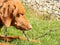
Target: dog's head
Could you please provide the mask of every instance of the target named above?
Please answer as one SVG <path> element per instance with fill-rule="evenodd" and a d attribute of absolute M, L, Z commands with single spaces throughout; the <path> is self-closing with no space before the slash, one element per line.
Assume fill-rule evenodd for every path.
<path fill-rule="evenodd" d="M 13 23 L 16 28 L 23 30 L 28 30 L 32 28 L 32 27 L 28 21 L 25 16 L 25 10 L 22 4 L 20 3 L 22 2 L 20 2 L 17 0 L 18 1 L 14 0 L 15 1 L 14 4 L 15 5 L 15 9 L 13 13 L 14 18 L 13 21 L 15 23 Z"/>
<path fill-rule="evenodd" d="M 21 14 L 17 15 L 16 14 L 16 18 L 15 16 L 12 23 L 16 28 L 20 29 L 24 31 L 24 30 L 28 30 L 32 28 L 32 27 L 26 18 L 25 15 L 19 15 Z"/>
<path fill-rule="evenodd" d="M 8 26 L 12 25 L 19 29 L 24 30 L 28 30 L 32 28 L 30 24 L 26 18 L 24 14 L 25 14 L 24 11 L 25 10 L 22 5 L 19 1 L 15 0 L 17 2 L 13 2 L 12 0 L 11 1 L 5 2 L 3 6 L 0 10 L 1 14 L 0 17 L 2 21 L 3 25 L 7 26 L 5 27 L 10 27 Z M 12 5 L 12 3 L 13 3 L 13 4 Z M 11 23 L 12 23 L 12 24 L 11 25 Z"/>

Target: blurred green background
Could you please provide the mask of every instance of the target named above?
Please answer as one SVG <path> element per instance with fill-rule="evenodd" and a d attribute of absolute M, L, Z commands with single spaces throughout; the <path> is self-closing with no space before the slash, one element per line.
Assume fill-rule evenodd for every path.
<path fill-rule="evenodd" d="M 30 39 L 34 39 L 42 34 L 43 34 L 47 31 L 51 29 L 55 30 L 53 29 L 60 27 L 60 20 L 56 20 L 50 19 L 51 20 L 47 19 L 49 20 L 44 20 L 42 16 L 38 16 L 40 15 L 38 14 L 34 11 L 31 9 L 30 9 L 26 6 L 24 6 L 26 10 L 26 13 L 25 14 L 27 18 L 32 26 L 32 29 L 30 30 L 25 32 L 29 37 Z M 5 43 L 10 43 L 16 45 L 60 45 L 60 30 L 55 31 L 50 33 L 49 32 L 47 36 L 46 34 L 46 36 L 39 39 L 40 41 L 40 43 L 30 42 L 26 40 L 20 40 L 16 39 L 11 41 L 12 42 L 7 42 Z M 20 30 L 15 28 L 15 27 L 10 26 L 8 29 L 7 34 L 10 36 L 20 36 L 24 37 L 24 35 L 23 34 L 21 30 L 20 32 Z M 0 31 L 0 35 L 4 35 L 4 26 Z M 0 40 L 0 42 L 5 42 L 1 40 Z M 19 42 L 19 43 L 18 44 L 18 42 Z"/>

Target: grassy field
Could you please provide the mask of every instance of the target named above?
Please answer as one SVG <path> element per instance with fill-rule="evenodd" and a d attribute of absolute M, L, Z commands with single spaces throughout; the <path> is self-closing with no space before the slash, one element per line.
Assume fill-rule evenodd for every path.
<path fill-rule="evenodd" d="M 37 16 L 37 14 L 32 11 L 34 10 L 27 9 L 27 7 L 25 7 L 26 9 L 26 14 L 25 14 L 27 18 L 31 24 L 32 25 L 32 29 L 28 31 L 26 31 L 26 34 L 30 37 L 28 38 L 33 39 L 41 35 L 42 34 L 43 34 L 47 31 L 51 29 L 56 30 L 54 29 L 60 27 L 60 20 L 42 20 L 39 16 L 38 14 Z M 40 41 L 40 43 L 30 42 L 26 40 L 19 40 L 17 39 L 13 40 L 10 42 L 9 43 L 17 45 L 60 45 L 60 30 L 55 31 L 50 33 L 49 32 L 47 36 L 46 34 L 46 36 L 39 39 Z M 19 30 L 14 27 L 12 27 L 12 26 L 8 28 L 8 33 L 7 31 L 8 35 L 13 36 L 18 36 L 16 35 L 20 36 L 23 36 L 24 37 L 23 33 L 21 33 L 23 32 Z M 3 27 L 0 32 L 0 35 L 4 35 L 4 27 Z M 5 42 L 1 40 L 0 40 L 0 42 Z M 7 41 L 6 43 L 8 43 Z M 18 44 L 18 42 L 19 42 L 19 43 Z"/>

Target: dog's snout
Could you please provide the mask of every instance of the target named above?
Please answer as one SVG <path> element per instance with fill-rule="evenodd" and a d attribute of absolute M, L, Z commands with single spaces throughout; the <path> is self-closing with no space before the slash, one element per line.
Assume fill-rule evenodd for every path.
<path fill-rule="evenodd" d="M 29 29 L 32 29 L 32 26 L 30 24 Z"/>
<path fill-rule="evenodd" d="M 30 25 L 25 29 L 27 30 L 28 28 L 28 30 L 32 29 L 32 26 Z"/>

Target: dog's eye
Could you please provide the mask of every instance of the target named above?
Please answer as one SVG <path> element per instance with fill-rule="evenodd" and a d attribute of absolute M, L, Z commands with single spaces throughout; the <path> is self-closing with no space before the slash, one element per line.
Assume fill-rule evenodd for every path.
<path fill-rule="evenodd" d="M 18 17 L 21 15 L 17 14 L 17 18 Z"/>

